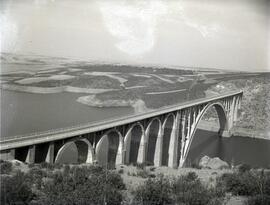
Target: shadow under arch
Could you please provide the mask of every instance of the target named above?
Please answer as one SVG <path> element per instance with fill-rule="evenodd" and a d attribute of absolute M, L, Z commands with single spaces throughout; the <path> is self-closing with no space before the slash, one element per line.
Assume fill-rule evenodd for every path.
<path fill-rule="evenodd" d="M 219 121 L 219 127 L 218 136 L 222 136 L 223 131 L 227 130 L 228 128 L 228 121 L 225 109 L 222 103 L 218 102 L 213 102 L 215 103 L 210 103 L 205 106 L 199 115 L 194 123 L 195 123 L 192 129 L 191 128 L 190 136 L 187 143 L 185 143 L 185 146 L 183 150 L 182 158 L 180 161 L 180 166 L 184 166 L 189 152 L 190 150 L 191 145 L 198 126 L 202 118 L 206 112 L 210 109 L 214 107 L 217 113 Z"/>
<path fill-rule="evenodd" d="M 158 163 L 161 150 L 160 144 L 161 142 L 157 139 L 161 140 L 161 130 L 162 126 L 161 122 L 159 118 L 153 118 L 148 124 L 148 125 L 145 132 L 146 152 L 146 157 L 145 161 L 147 164 L 154 165 L 156 161 L 157 164 Z"/>
<path fill-rule="evenodd" d="M 91 143 L 86 139 L 79 139 L 75 141 L 76 147 L 77 145 L 78 153 L 78 163 L 93 163 L 94 159 L 94 150 Z"/>
<path fill-rule="evenodd" d="M 163 132 L 162 143 L 162 152 L 161 165 L 164 166 L 168 166 L 169 158 L 169 151 L 171 139 L 171 135 L 172 133 L 173 127 L 175 120 L 175 115 L 171 113 L 167 115 L 163 123 L 162 128 Z"/>
<path fill-rule="evenodd" d="M 128 130 L 125 136 L 124 141 L 124 148 L 125 156 L 124 160 L 125 164 L 136 163 L 141 163 L 143 162 L 144 154 L 144 150 L 143 148 L 144 144 L 144 140 L 145 132 L 143 127 L 141 123 L 138 122 L 138 123 L 133 124 Z"/>
<path fill-rule="evenodd" d="M 122 164 L 123 162 L 122 149 L 123 151 L 123 139 L 122 135 L 119 131 L 115 129 L 111 129 L 104 134 L 98 142 L 96 148 L 96 157 L 97 161 L 100 165 L 105 166 L 109 168 L 114 168 L 116 164 Z"/>

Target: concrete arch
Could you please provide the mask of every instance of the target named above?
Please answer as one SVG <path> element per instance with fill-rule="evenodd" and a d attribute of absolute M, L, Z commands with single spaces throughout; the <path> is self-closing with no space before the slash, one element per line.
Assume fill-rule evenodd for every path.
<path fill-rule="evenodd" d="M 158 118 L 153 118 L 148 124 L 148 125 L 145 132 L 146 150 L 146 157 L 145 161 L 150 164 L 152 164 L 158 166 L 160 165 L 160 160 L 162 153 L 161 154 L 162 144 L 162 124 L 160 119 Z"/>
<path fill-rule="evenodd" d="M 190 149 L 190 147 L 197 129 L 197 127 L 199 123 L 204 115 L 209 109 L 213 107 L 215 108 L 218 115 L 219 123 L 220 124 L 219 135 L 222 135 L 222 132 L 228 129 L 228 119 L 226 113 L 226 111 L 222 103 L 218 102 L 213 102 L 215 103 L 210 103 L 205 106 L 196 118 L 195 122 L 193 122 L 193 124 L 191 127 L 190 135 L 188 136 L 184 146 L 183 153 L 181 153 L 180 165 L 181 167 L 183 166 L 185 162 Z"/>
<path fill-rule="evenodd" d="M 55 163 L 93 163 L 94 159 L 94 150 L 90 142 L 86 139 L 76 139 L 78 140 L 74 140 L 66 142 L 58 151 L 55 159 Z"/>
<path fill-rule="evenodd" d="M 168 166 L 169 158 L 171 158 L 172 157 L 169 151 L 172 150 L 173 150 L 173 141 L 170 139 L 172 139 L 173 129 L 175 122 L 175 115 L 172 113 L 171 113 L 167 115 L 162 125 L 163 134 L 162 137 L 162 150 L 161 165 L 164 166 Z"/>
<path fill-rule="evenodd" d="M 123 162 L 123 137 L 121 133 L 117 130 L 115 129 L 111 129 L 104 134 L 98 142 L 96 148 L 96 158 L 99 164 L 103 165 L 104 166 L 109 166 L 109 168 L 113 168 L 118 164 L 122 164 Z"/>
<path fill-rule="evenodd" d="M 74 141 L 70 141 L 62 145 L 62 146 L 58 151 L 55 159 L 55 163 L 65 164 L 66 163 L 77 163 L 78 161 L 78 150 L 76 145 Z"/>
<path fill-rule="evenodd" d="M 125 157 L 124 161 L 126 164 L 135 163 L 140 163 L 144 162 L 145 154 L 145 131 L 143 126 L 141 123 L 137 122 L 130 127 L 125 136 L 124 141 L 124 147 Z"/>

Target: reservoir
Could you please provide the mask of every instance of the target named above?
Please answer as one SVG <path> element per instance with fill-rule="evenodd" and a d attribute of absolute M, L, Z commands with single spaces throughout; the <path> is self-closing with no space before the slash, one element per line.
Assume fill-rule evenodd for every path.
<path fill-rule="evenodd" d="M 71 93 L 61 92 L 63 93 L 45 94 L 35 94 L 23 92 L 9 91 L 1 89 L 1 140 L 9 138 L 13 136 L 45 131 L 53 129 L 65 128 L 68 127 L 81 124 L 92 123 L 116 117 L 134 114 L 134 109 L 131 107 L 100 108 L 87 106 L 77 102 L 77 98 L 86 94 Z"/>

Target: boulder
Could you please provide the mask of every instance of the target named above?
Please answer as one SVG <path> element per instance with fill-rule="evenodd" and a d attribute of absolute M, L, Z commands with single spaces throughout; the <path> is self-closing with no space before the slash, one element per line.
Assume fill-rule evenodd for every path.
<path fill-rule="evenodd" d="M 11 162 L 11 163 L 16 166 L 24 166 L 25 164 L 21 161 L 14 159 L 9 161 Z"/>
<path fill-rule="evenodd" d="M 205 157 L 202 157 L 199 163 L 199 165 L 201 168 L 216 169 L 225 169 L 229 168 L 229 166 L 227 162 L 223 161 L 219 158 L 217 157 L 211 158 L 207 156 L 203 156 Z"/>

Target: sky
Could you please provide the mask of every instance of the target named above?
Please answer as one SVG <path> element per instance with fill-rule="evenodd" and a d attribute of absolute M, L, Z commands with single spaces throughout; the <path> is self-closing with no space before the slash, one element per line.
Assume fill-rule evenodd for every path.
<path fill-rule="evenodd" d="M 0 32 L 1 52 L 7 52 L 21 54 L 30 54 L 86 60 L 96 62 L 132 64 L 171 66 L 205 67 L 232 70 L 255 71 L 270 71 L 270 1 L 264 0 L 128 0 L 27 0 L 23 1 L 13 0 L 1 0 L 0 11 Z"/>

